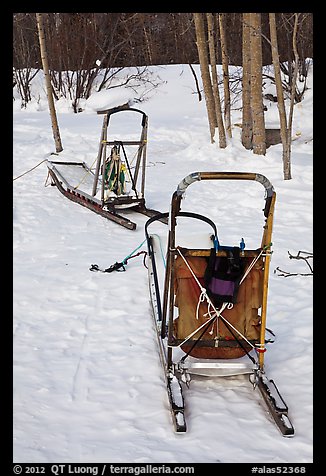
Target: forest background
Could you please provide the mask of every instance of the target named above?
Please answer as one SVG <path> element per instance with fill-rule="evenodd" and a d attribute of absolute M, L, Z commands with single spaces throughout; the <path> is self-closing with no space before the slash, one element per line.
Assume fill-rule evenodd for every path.
<path fill-rule="evenodd" d="M 97 86 L 98 90 L 109 87 L 121 68 L 133 66 L 140 67 L 139 74 L 144 80 L 150 81 L 145 72 L 145 68 L 150 65 L 187 64 L 195 64 L 199 62 L 194 19 L 194 13 L 46 13 L 43 20 L 46 33 L 49 66 L 54 97 L 70 97 L 75 103 L 75 112 L 80 112 L 77 106 L 78 98 L 88 98 L 100 70 L 105 73 Z M 13 85 L 18 87 L 22 100 L 22 108 L 30 101 L 30 85 L 33 78 L 42 67 L 36 18 L 35 13 L 14 13 L 13 18 Z M 216 18 L 221 17 L 224 26 L 228 65 L 243 66 L 243 13 L 215 13 L 216 30 L 220 30 Z M 294 57 L 293 50 L 294 13 L 276 13 L 276 24 L 278 35 L 278 51 L 281 64 L 292 65 Z M 296 42 L 300 65 L 300 78 L 306 75 L 306 58 L 313 58 L 313 13 L 302 13 L 299 18 Z M 272 65 L 270 38 L 269 13 L 261 13 L 262 65 Z M 216 31 L 215 40 L 216 64 L 222 64 L 222 51 L 219 31 Z"/>
<path fill-rule="evenodd" d="M 47 86 L 47 91 L 57 153 L 63 150 L 55 114 L 54 101 L 63 98 L 70 100 L 75 113 L 84 111 L 79 102 L 88 99 L 94 90 L 99 91 L 128 85 L 136 91 L 139 85 L 146 85 L 150 89 L 158 86 L 158 79 L 149 73 L 148 66 L 160 64 L 188 64 L 193 74 L 199 101 L 205 96 L 211 143 L 215 142 L 218 130 L 219 148 L 225 148 L 232 137 L 231 116 L 231 92 L 242 94 L 241 142 L 244 147 L 259 155 L 265 155 L 267 148 L 273 144 L 282 143 L 283 172 L 285 181 L 291 179 L 291 156 L 293 106 L 301 101 L 305 92 L 308 70 L 313 57 L 312 13 L 45 13 L 16 13 L 13 18 L 13 88 L 19 91 L 22 109 L 31 101 L 31 82 L 42 66 Z M 278 103 L 280 127 L 268 131 L 264 119 L 264 98 Z M 276 88 L 276 95 L 264 93 L 264 79 L 272 80 Z M 119 73 L 127 67 L 136 66 L 136 71 L 119 80 Z M 200 63 L 202 90 L 192 64 Z M 238 71 L 230 77 L 228 68 L 232 65 L 240 66 Z M 136 98 L 139 103 L 146 98 L 146 88 L 144 96 Z M 287 112 L 285 104 L 285 99 L 290 99 Z M 217 65 L 221 65 L 222 72 L 218 73 Z M 222 96 L 220 90 L 221 84 L 224 90 Z"/>

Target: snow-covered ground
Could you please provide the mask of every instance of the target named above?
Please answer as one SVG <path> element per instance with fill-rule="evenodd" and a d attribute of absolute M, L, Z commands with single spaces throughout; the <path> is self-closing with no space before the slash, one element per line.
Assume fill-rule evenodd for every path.
<path fill-rule="evenodd" d="M 103 269 L 123 259 L 144 240 L 144 215 L 132 215 L 138 226 L 135 231 L 127 230 L 66 199 L 55 187 L 44 187 L 48 172 L 45 163 L 13 182 L 14 362 L 14 461 L 18 462 L 215 463 L 310 463 L 313 457 L 312 350 L 312 276 L 282 277 L 273 272 L 277 267 L 292 272 L 309 272 L 304 262 L 289 259 L 288 251 L 295 255 L 299 250 L 312 252 L 313 136 L 312 111 L 313 102 L 312 67 L 309 78 L 309 88 L 302 103 L 295 106 L 292 152 L 292 180 L 283 181 L 281 145 L 271 146 L 264 157 L 245 150 L 240 143 L 240 128 L 234 124 L 232 139 L 225 150 L 210 142 L 204 101 L 198 102 L 192 75 L 188 65 L 152 67 L 166 83 L 150 93 L 148 101 L 136 105 L 149 115 L 149 123 L 146 180 L 146 206 L 168 212 L 171 195 L 183 177 L 194 171 L 248 171 L 267 175 L 277 193 L 269 290 L 267 326 L 276 333 L 276 342 L 269 346 L 265 358 L 267 375 L 275 381 L 289 407 L 289 414 L 296 430 L 294 438 L 283 438 L 267 417 L 256 393 L 244 377 L 224 379 L 195 379 L 185 392 L 188 432 L 180 436 L 173 432 L 151 315 L 146 270 L 140 257 L 130 260 L 126 272 L 107 274 L 89 272 L 89 266 L 96 262 Z M 258 182 L 223 182 L 195 183 L 186 194 L 182 209 L 206 214 L 216 222 L 221 244 L 237 245 L 243 236 L 248 248 L 259 246 L 262 233 L 264 190 Z M 26 110 L 20 110 L 19 100 L 14 101 L 13 172 L 16 177 L 38 164 L 54 147 L 50 120 L 43 87 Z M 103 117 L 93 111 L 106 105 L 102 94 L 84 103 L 85 112 L 74 115 L 63 100 L 58 105 L 58 119 L 64 151 L 60 155 L 65 159 L 82 160 L 91 165 L 96 157 Z M 115 131 L 130 137 L 140 132 L 138 123 L 133 124 L 130 115 L 123 124 L 112 125 Z M 267 102 L 266 126 L 277 124 L 277 105 Z M 233 109 L 232 124 L 241 123 L 241 110 Z M 113 105 L 108 91 L 108 104 Z"/>

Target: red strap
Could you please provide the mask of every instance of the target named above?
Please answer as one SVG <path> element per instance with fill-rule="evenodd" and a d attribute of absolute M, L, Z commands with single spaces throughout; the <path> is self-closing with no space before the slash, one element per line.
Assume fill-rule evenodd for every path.
<path fill-rule="evenodd" d="M 267 349 L 265 348 L 256 348 L 256 349 L 258 353 L 262 353 L 266 352 Z"/>

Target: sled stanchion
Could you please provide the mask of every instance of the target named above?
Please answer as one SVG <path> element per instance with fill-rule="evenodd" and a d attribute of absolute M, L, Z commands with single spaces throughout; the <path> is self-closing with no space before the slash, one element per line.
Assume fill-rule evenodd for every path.
<path fill-rule="evenodd" d="M 267 252 L 265 257 L 263 281 L 263 297 L 261 315 L 260 347 L 258 348 L 260 349 L 258 359 L 259 357 L 259 366 L 263 371 L 264 365 L 265 335 L 266 327 L 267 307 L 268 285 L 268 281 L 270 261 L 270 254 L 271 253 Z"/>
<path fill-rule="evenodd" d="M 99 173 L 101 165 L 101 160 L 103 148 L 104 141 L 107 127 L 107 116 L 105 116 L 103 120 L 103 124 L 102 127 L 98 153 L 96 167 L 93 185 L 92 194 L 94 196 L 96 195 L 99 176 Z"/>
<path fill-rule="evenodd" d="M 267 316 L 267 304 L 268 292 L 269 272 L 270 266 L 271 252 L 270 248 L 272 244 L 271 242 L 272 234 L 272 230 L 274 211 L 276 196 L 277 193 L 273 192 L 269 205 L 268 215 L 266 219 L 262 241 L 262 249 L 266 248 L 265 249 L 264 273 L 263 278 L 263 295 L 261 315 L 261 321 L 260 344 L 260 349 L 264 349 L 265 341 L 265 336 Z M 259 352 L 259 365 L 262 370 L 264 366 L 264 352 Z"/>

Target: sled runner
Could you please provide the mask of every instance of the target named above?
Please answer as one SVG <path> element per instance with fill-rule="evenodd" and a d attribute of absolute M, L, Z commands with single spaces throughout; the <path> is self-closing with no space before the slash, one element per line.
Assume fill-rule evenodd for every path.
<path fill-rule="evenodd" d="M 164 369 L 168 396 L 175 429 L 178 433 L 186 431 L 184 384 L 189 385 L 191 377 L 196 375 L 214 377 L 248 374 L 250 382 L 259 390 L 267 409 L 283 436 L 294 436 L 294 429 L 288 415 L 288 408 L 273 380 L 267 378 L 264 367 L 264 357 L 267 343 L 266 324 L 267 298 L 273 216 L 276 194 L 270 181 L 262 174 L 227 172 L 195 172 L 183 179 L 172 196 L 170 212 L 158 214 L 147 221 L 145 228 L 149 259 L 148 269 L 151 300 L 161 359 Z M 265 189 L 264 223 L 261 243 L 258 249 L 246 249 L 243 238 L 238 246 L 225 246 L 219 242 L 216 226 L 212 220 L 200 214 L 181 211 L 181 201 L 188 187 L 195 182 L 208 180 L 251 180 L 260 183 Z M 203 222 L 208 232 L 183 236 L 177 231 L 185 219 Z M 153 231 L 154 223 L 165 217 L 169 217 L 169 229 L 167 237 Z"/>
<path fill-rule="evenodd" d="M 62 194 L 71 200 L 84 206 L 106 218 L 132 230 L 136 228 L 136 224 L 118 212 L 122 210 L 126 211 L 128 209 L 149 216 L 156 215 L 158 211 L 146 208 L 144 199 L 148 118 L 146 114 L 140 110 L 126 105 L 98 112 L 104 116 L 98 153 L 94 170 L 84 162 L 51 160 L 46 161 L 52 181 L 52 185 L 56 186 Z M 139 140 L 108 140 L 108 129 L 111 116 L 121 112 L 137 113 L 141 115 L 141 134 Z M 127 149 L 133 148 L 137 149 L 131 161 L 127 156 Z"/>

